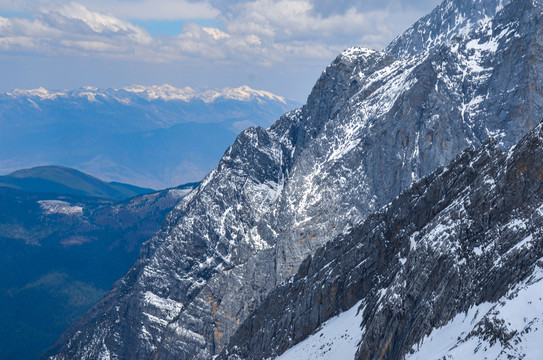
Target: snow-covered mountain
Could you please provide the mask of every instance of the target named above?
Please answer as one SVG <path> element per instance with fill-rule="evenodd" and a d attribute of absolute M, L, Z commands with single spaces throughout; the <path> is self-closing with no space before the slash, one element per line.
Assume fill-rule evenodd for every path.
<path fill-rule="evenodd" d="M 394 288 L 385 287 L 396 273 L 383 271 L 409 258 L 400 236 L 413 227 L 422 228 L 448 201 L 439 202 L 448 190 L 452 199 L 481 171 L 469 157 L 474 157 L 486 164 L 499 155 L 499 149 L 514 145 L 540 122 L 543 106 L 542 75 L 543 5 L 538 1 L 444 1 L 423 23 L 419 22 L 390 46 L 390 53 L 354 47 L 345 51 L 323 72 L 303 108 L 287 113 L 268 129 L 254 128 L 243 131 L 197 190 L 183 200 L 168 216 L 165 227 L 143 247 L 138 261 L 110 295 L 58 341 L 52 359 L 103 358 L 208 359 L 226 349 L 230 355 L 253 359 L 279 355 L 318 329 L 320 324 L 355 305 L 376 283 L 387 291 L 381 294 L 393 304 L 407 300 L 395 298 Z M 356 358 L 372 358 L 375 349 L 382 349 L 383 358 L 398 359 L 411 340 L 420 339 L 434 327 L 444 324 L 448 318 L 478 302 L 469 300 L 442 313 L 435 309 L 436 318 L 412 332 L 397 321 L 390 307 L 364 312 L 364 337 Z M 428 195 L 432 199 L 418 204 L 405 202 L 398 209 L 372 216 L 362 228 L 371 232 L 366 242 L 359 242 L 361 229 L 344 236 L 364 222 L 367 216 L 389 203 L 414 182 L 446 165 L 467 147 L 476 148 L 492 137 L 498 145 L 486 145 L 479 153 L 472 150 L 456 160 L 447 171 L 441 170 L 422 181 L 403 197 Z M 355 270 L 361 273 L 357 288 L 341 270 L 352 264 L 342 251 L 313 269 L 308 255 L 332 254 L 327 249 L 341 249 L 348 242 L 356 242 Z M 342 285 L 321 289 L 314 282 L 295 305 L 287 300 L 296 297 L 310 269 L 331 276 L 341 273 Z M 529 264 L 503 283 L 487 301 L 496 301 L 509 290 L 507 286 L 527 276 Z M 425 281 L 423 275 L 440 281 L 433 258 L 428 259 L 428 268 L 412 273 L 414 281 Z M 446 218 L 437 218 L 427 229 L 450 229 Z M 476 287 L 465 287 L 475 299 L 487 299 Z M 431 46 L 414 46 L 422 34 L 424 39 L 436 39 Z M 435 180 L 434 187 L 422 186 L 447 173 L 447 179 Z M 440 26 L 444 18 L 454 22 L 455 26 Z M 427 315 L 428 307 L 420 307 L 420 314 Z M 419 241 L 433 243 L 431 235 Z M 369 323 L 368 316 L 375 314 L 375 323 Z M 413 210 L 414 205 L 421 206 L 420 214 Z M 399 240 L 389 246 L 390 238 Z"/>
<path fill-rule="evenodd" d="M 217 90 L 198 91 L 187 87 L 180 89 L 167 85 L 157 86 L 133 86 L 120 89 L 99 89 L 87 87 L 69 91 L 54 91 L 41 88 L 32 90 L 16 90 L 0 95 L 0 172 L 8 173 L 22 168 L 53 164 L 73 167 L 96 175 L 110 181 L 127 182 L 151 188 L 163 188 L 201 179 L 212 169 L 239 132 L 250 126 L 268 127 L 277 117 L 299 105 L 294 102 L 266 91 L 252 89 L 247 86 Z"/>

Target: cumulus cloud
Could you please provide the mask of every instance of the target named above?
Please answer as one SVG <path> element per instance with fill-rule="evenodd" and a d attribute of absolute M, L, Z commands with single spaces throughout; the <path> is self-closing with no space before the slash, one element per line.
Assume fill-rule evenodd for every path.
<path fill-rule="evenodd" d="M 4 53 L 35 53 L 45 55 L 110 55 L 133 54 L 149 47 L 153 40 L 151 36 L 147 31 L 128 22 L 111 15 L 91 11 L 79 3 L 68 3 L 55 6 L 41 7 L 34 12 L 33 17 L 0 17 L 0 50 Z"/>
<path fill-rule="evenodd" d="M 82 36 L 100 36 L 106 38 L 110 38 L 120 37 L 124 40 L 128 39 L 132 42 L 147 44 L 152 41 L 151 36 L 144 30 L 127 22 L 112 16 L 90 11 L 81 4 L 72 3 L 63 6 L 58 9 L 47 9 L 43 11 L 39 18 L 43 24 L 60 31 Z"/>
<path fill-rule="evenodd" d="M 202 30 L 206 32 L 207 34 L 212 36 L 214 40 L 218 40 L 231 38 L 230 37 L 230 35 L 216 28 L 207 27 L 203 27 Z"/>
<path fill-rule="evenodd" d="M 269 65 L 294 59 L 300 61 L 310 58 L 330 59 L 347 46 L 358 45 L 380 48 L 422 14 L 417 4 L 432 2 L 437 4 L 437 0 L 402 1 L 390 0 L 346 1 L 305 0 L 211 0 L 207 2 L 186 0 L 81 0 L 77 3 L 67 3 L 62 0 L 0 0 L 0 11 L 26 12 L 24 16 L 0 17 L 0 51 L 4 53 L 19 52 L 30 52 L 48 55 L 78 55 L 123 58 L 148 62 L 170 62 L 191 59 L 226 62 L 247 61 L 257 64 Z M 130 22 L 138 19 L 172 19 L 185 21 L 181 33 L 174 36 L 153 37 L 145 29 Z M 222 25 L 214 26 L 203 26 L 197 23 L 204 18 Z"/>

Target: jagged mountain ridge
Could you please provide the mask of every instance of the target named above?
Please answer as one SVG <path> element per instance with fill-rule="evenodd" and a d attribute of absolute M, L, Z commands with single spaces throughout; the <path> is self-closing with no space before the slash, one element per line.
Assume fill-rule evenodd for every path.
<path fill-rule="evenodd" d="M 492 21 L 480 21 L 476 12 L 468 35 L 447 41 L 426 51 L 398 60 L 391 54 L 358 48 L 346 50 L 326 70 L 317 82 L 305 106 L 282 117 L 269 129 L 249 129 L 241 134 L 197 190 L 180 204 L 168 217 L 168 225 L 143 248 L 139 262 L 121 282 L 121 286 L 60 341 L 56 359 L 101 357 L 208 358 L 226 345 L 234 332 L 271 290 L 295 273 L 305 257 L 394 198 L 414 181 L 447 163 L 464 148 L 481 144 L 488 137 L 496 137 L 503 146 L 513 145 L 539 121 L 541 92 L 537 85 L 541 76 L 538 25 L 541 20 L 540 4 L 518 0 L 499 11 Z M 515 55 L 522 51 L 530 60 Z"/>
<path fill-rule="evenodd" d="M 541 124 L 509 151 L 502 153 L 496 141 L 488 141 L 479 150 L 468 149 L 450 164 L 417 182 L 382 210 L 372 215 L 361 225 L 342 235 L 304 260 L 295 276 L 272 292 L 240 328 L 219 359 L 258 359 L 273 358 L 311 334 L 325 320 L 358 304 L 362 313 L 361 334 L 356 359 L 402 359 L 414 350 L 423 348 L 425 339 L 432 347 L 430 332 L 469 311 L 467 322 L 476 319 L 464 332 L 453 332 L 448 347 L 433 348 L 436 357 L 420 357 L 428 360 L 470 357 L 499 359 L 514 358 L 536 358 L 540 344 L 531 342 L 532 348 L 523 347 L 523 341 L 540 333 L 541 312 L 523 311 L 530 318 L 509 318 L 514 324 L 502 322 L 499 311 L 521 291 L 536 284 L 539 289 L 543 264 L 543 200 L 542 194 L 543 163 L 543 128 Z M 474 314 L 473 306 L 488 302 L 481 314 Z M 470 341 L 468 352 L 459 351 L 458 357 L 448 357 Z M 438 333 L 432 337 L 439 345 L 443 342 Z"/>
<path fill-rule="evenodd" d="M 7 173 L 23 168 L 54 164 L 77 168 L 109 181 L 126 182 L 157 189 L 177 186 L 182 183 L 199 181 L 212 169 L 239 132 L 251 126 L 268 126 L 279 116 L 299 105 L 295 102 L 262 90 L 254 90 L 246 86 L 216 90 L 198 91 L 188 88 L 178 89 L 168 85 L 156 86 L 134 86 L 121 89 L 99 89 L 87 87 L 69 91 L 54 91 L 41 88 L 32 90 L 17 90 L 0 95 L 0 172 Z"/>

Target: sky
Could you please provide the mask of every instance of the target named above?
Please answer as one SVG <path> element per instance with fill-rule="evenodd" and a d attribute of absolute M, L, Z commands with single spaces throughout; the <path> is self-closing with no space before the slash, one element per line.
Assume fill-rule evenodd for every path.
<path fill-rule="evenodd" d="M 135 84 L 148 85 L 169 84 L 176 87 L 190 86 L 197 89 L 248 86 L 257 89 L 264 89 L 303 103 L 313 85 L 327 65 L 343 50 L 352 46 L 362 46 L 380 50 L 419 18 L 433 9 L 441 0 L 206 0 L 0 0 L 0 92 L 41 87 L 58 90 L 91 86 L 99 88 L 119 88 Z"/>

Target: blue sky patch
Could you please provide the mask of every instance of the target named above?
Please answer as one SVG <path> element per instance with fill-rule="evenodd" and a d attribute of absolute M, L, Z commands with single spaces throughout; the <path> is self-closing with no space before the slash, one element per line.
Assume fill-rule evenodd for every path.
<path fill-rule="evenodd" d="M 189 22 L 196 23 L 202 26 L 209 27 L 213 27 L 221 29 L 223 27 L 215 21 L 211 19 L 191 19 L 189 20 L 130 20 L 131 23 L 135 25 L 143 28 L 147 30 L 151 35 L 156 36 L 175 36 L 181 34 L 183 26 L 185 22 Z"/>

